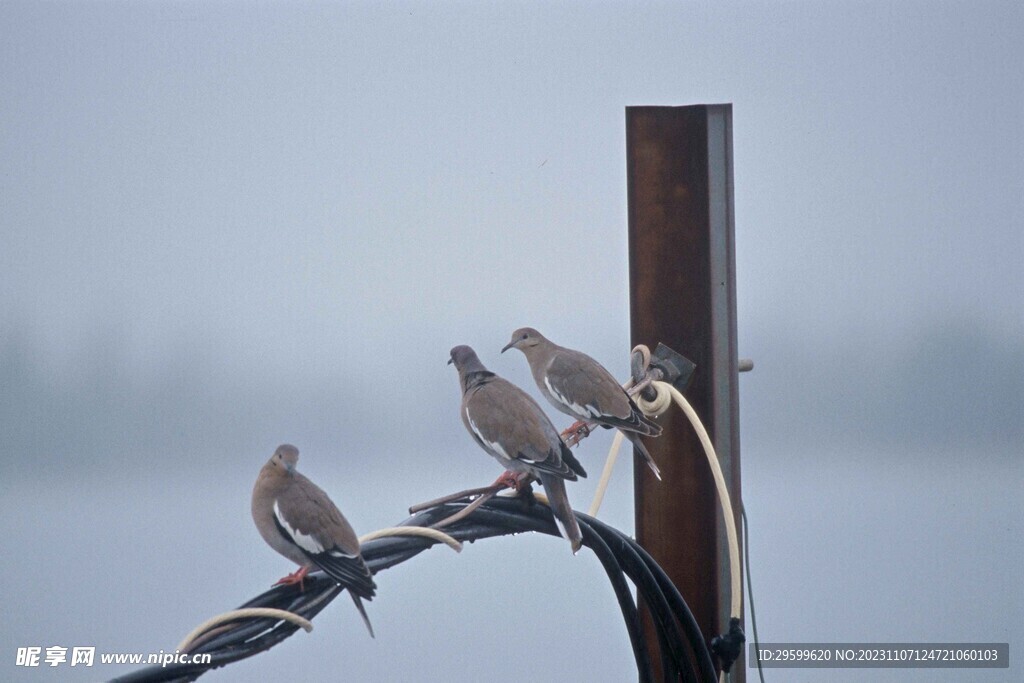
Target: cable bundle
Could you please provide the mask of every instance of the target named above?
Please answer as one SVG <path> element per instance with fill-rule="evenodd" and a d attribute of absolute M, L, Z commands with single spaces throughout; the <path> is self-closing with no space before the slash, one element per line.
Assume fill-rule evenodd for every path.
<path fill-rule="evenodd" d="M 640 682 L 653 682 L 652 657 L 659 657 L 664 680 L 711 683 L 717 679 L 709 651 L 692 614 L 676 588 L 647 552 L 625 534 L 585 514 L 577 513 L 584 545 L 592 551 L 603 566 L 617 598 L 633 650 Z M 301 628 L 299 622 L 262 617 L 231 622 L 214 628 L 193 639 L 187 649 L 191 654 L 210 653 L 210 664 L 176 664 L 163 667 L 151 666 L 112 680 L 122 683 L 154 683 L 160 681 L 192 681 L 210 669 L 218 668 L 269 649 Z M 444 529 L 460 542 L 533 531 L 559 536 L 549 509 L 541 504 L 528 505 L 520 498 L 495 497 Z M 344 589 L 318 571 L 307 576 L 303 591 L 297 586 L 277 586 L 248 602 L 239 608 L 276 608 L 310 620 Z M 406 561 L 437 544 L 437 540 L 416 536 L 392 536 L 367 541 L 362 546 L 362 554 L 374 574 Z M 402 522 L 400 526 L 429 526 L 465 508 L 470 501 L 455 501 L 424 510 Z M 630 590 L 630 582 L 636 587 L 643 607 L 651 614 L 658 642 L 648 643 L 640 624 L 639 610 Z"/>

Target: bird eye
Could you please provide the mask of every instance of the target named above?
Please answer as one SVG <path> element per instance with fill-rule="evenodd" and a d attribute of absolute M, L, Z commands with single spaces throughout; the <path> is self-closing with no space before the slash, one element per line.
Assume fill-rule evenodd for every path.
<path fill-rule="evenodd" d="M 526 340 L 528 338 L 528 334 L 527 333 L 523 333 L 521 337 L 522 340 Z"/>

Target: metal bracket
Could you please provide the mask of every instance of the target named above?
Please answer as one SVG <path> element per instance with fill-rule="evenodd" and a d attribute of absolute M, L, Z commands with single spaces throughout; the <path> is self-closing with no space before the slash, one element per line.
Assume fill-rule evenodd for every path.
<path fill-rule="evenodd" d="M 681 393 L 685 393 L 691 383 L 696 367 L 695 363 L 673 349 L 660 342 L 657 347 L 651 355 L 649 367 L 642 367 L 643 358 L 639 352 L 631 355 L 631 371 L 634 383 L 638 383 L 649 375 L 654 381 L 665 381 L 671 384 Z M 746 358 L 739 358 L 737 366 L 738 372 L 750 372 L 754 366 L 753 360 Z M 646 387 L 640 393 L 647 400 L 652 400 L 656 397 L 653 388 Z"/>
<path fill-rule="evenodd" d="M 696 365 L 688 359 L 661 342 L 650 356 L 649 365 L 644 367 L 644 355 L 638 351 L 631 354 L 631 372 L 634 384 L 639 384 L 645 380 L 652 381 L 665 381 L 671 384 L 681 392 L 685 392 L 691 381 Z M 653 401 L 657 395 L 654 388 L 648 384 L 640 391 L 640 395 L 646 400 Z"/>
<path fill-rule="evenodd" d="M 662 374 L 662 380 L 671 384 L 683 394 L 691 383 L 696 365 L 687 358 L 659 341 L 656 350 L 652 353 L 650 365 L 652 369 L 660 370 Z"/>

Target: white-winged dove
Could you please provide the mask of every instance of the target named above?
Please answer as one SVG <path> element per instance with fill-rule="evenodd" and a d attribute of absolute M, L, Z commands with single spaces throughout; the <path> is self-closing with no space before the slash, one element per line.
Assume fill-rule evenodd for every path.
<path fill-rule="evenodd" d="M 577 476 L 586 477 L 585 471 L 562 440 L 557 431 L 538 404 L 518 387 L 487 370 L 482 364 L 473 349 L 467 346 L 457 346 L 451 349 L 449 363 L 454 364 L 458 372 L 463 395 L 460 412 L 464 425 L 478 445 L 495 458 L 509 472 L 500 479 L 516 488 L 528 475 L 539 479 L 545 490 L 560 533 L 571 543 L 574 554 L 582 544 L 582 534 L 566 495 L 565 480 L 575 481 Z"/>
<path fill-rule="evenodd" d="M 296 470 L 299 452 L 295 446 L 283 443 L 260 471 L 252 493 L 251 511 L 259 533 L 272 548 L 301 567 L 297 571 L 279 580 L 278 584 L 299 584 L 315 565 L 348 590 L 372 637 L 374 632 L 360 599 L 372 600 L 376 587 L 370 572 L 361 555 L 359 540 L 352 527 L 323 490 Z"/>
<path fill-rule="evenodd" d="M 538 388 L 557 409 L 579 420 L 596 423 L 606 428 L 618 428 L 640 452 L 655 475 L 660 479 L 660 470 L 640 439 L 640 435 L 657 436 L 663 431 L 659 425 L 646 417 L 614 377 L 598 362 L 584 353 L 562 347 L 550 341 L 535 329 L 526 327 L 513 332 L 511 340 L 501 351 L 517 348 L 525 355 Z"/>

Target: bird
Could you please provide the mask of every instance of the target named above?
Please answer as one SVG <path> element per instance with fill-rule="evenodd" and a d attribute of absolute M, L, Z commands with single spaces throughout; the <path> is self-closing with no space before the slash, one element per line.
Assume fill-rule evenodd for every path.
<path fill-rule="evenodd" d="M 546 493 L 559 531 L 570 542 L 574 555 L 582 545 L 582 534 L 567 497 L 565 482 L 586 476 L 585 470 L 576 459 L 540 406 L 520 388 L 486 369 L 472 348 L 462 345 L 451 348 L 449 362 L 457 369 L 462 392 L 460 412 L 463 423 L 476 443 L 507 469 L 497 482 L 505 483 L 517 490 L 532 477 L 538 478 Z"/>
<path fill-rule="evenodd" d="M 282 443 L 261 470 L 253 488 L 251 506 L 252 517 L 261 536 L 277 552 L 299 565 L 299 569 L 279 580 L 275 585 L 302 585 L 303 579 L 314 566 L 320 568 L 332 579 L 347 589 L 371 636 L 374 632 L 361 600 L 372 600 L 377 587 L 360 551 L 360 543 L 352 527 L 325 492 L 296 469 L 300 451 L 293 445 Z"/>
<path fill-rule="evenodd" d="M 659 436 L 663 429 L 645 415 L 608 370 L 595 360 L 582 352 L 559 346 L 546 338 L 536 329 L 525 327 L 513 331 L 511 339 L 502 349 L 502 353 L 511 348 L 520 349 L 526 358 L 537 386 L 550 403 L 560 411 L 579 420 L 598 424 L 605 428 L 617 428 L 639 451 L 656 477 L 661 480 L 660 470 L 641 440 L 640 436 Z"/>

